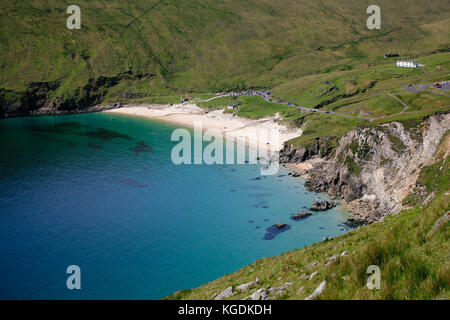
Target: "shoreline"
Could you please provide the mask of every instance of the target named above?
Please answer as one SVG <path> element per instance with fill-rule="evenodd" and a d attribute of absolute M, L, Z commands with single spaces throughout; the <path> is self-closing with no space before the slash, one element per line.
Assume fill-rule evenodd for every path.
<path fill-rule="evenodd" d="M 358 223 L 361 219 L 361 210 L 366 209 L 367 205 L 364 201 L 364 199 L 360 199 L 348 202 L 344 199 L 340 198 L 332 198 L 327 192 L 323 192 L 333 201 L 337 201 L 338 205 L 345 211 L 349 214 L 347 221 L 352 228 L 356 228 L 360 225 L 364 225 Z M 314 169 L 314 165 L 322 161 L 321 159 L 314 158 L 301 163 L 285 163 L 282 165 L 296 173 L 298 178 L 299 177 L 305 180 L 305 181 L 310 178 L 310 171 Z"/>
<path fill-rule="evenodd" d="M 193 104 L 161 105 L 124 105 L 123 107 L 101 111 L 105 113 L 128 115 L 141 117 L 153 120 L 161 121 L 191 128 L 194 128 L 196 122 L 201 122 L 203 131 L 210 130 L 217 131 L 224 135 L 225 138 L 232 138 L 250 146 L 264 149 L 271 152 L 279 152 L 283 147 L 285 142 L 302 135 L 302 129 L 290 129 L 285 126 L 278 123 L 279 117 L 277 116 L 255 120 L 239 117 L 232 114 L 227 114 L 222 110 L 206 111 Z M 271 139 L 272 134 L 276 137 L 278 134 L 279 139 Z"/>

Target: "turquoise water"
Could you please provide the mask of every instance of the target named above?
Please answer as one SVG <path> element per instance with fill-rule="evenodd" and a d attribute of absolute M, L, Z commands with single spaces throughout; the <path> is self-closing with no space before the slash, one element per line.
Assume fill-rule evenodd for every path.
<path fill-rule="evenodd" d="M 341 225 L 347 214 L 338 208 L 296 222 L 288 218 L 313 203 L 315 197 L 327 198 L 323 195 L 306 192 L 301 179 L 285 176 L 288 172 L 283 168 L 278 175 L 255 180 L 261 171 L 259 165 L 173 165 L 170 156 L 175 142 L 169 141 L 175 126 L 139 118 L 102 114 L 85 114 L 72 116 L 23 118 L 0 120 L 0 299 L 158 299 L 181 289 L 193 288 L 252 263 L 259 258 L 276 255 L 320 241 L 325 236 L 334 236 L 347 231 Z M 81 290 L 67 290 L 68 265 L 78 265 L 81 269 Z M 266 229 L 278 221 L 288 223 L 291 229 L 265 241 Z"/>

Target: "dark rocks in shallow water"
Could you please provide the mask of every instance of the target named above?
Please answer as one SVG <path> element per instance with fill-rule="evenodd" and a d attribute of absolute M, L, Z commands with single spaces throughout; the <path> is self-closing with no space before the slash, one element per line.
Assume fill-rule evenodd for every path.
<path fill-rule="evenodd" d="M 263 238 L 265 240 L 272 240 L 278 235 L 291 229 L 291 226 L 284 224 L 285 225 L 281 228 L 278 228 L 277 225 L 273 225 L 267 228 L 266 231 L 266 232 Z"/>
<path fill-rule="evenodd" d="M 229 191 L 233 193 L 237 191 L 238 190 L 232 189 Z"/>
<path fill-rule="evenodd" d="M 78 122 L 63 122 L 61 123 L 57 123 L 51 126 L 36 126 L 32 125 L 30 126 L 26 126 L 27 129 L 36 132 L 55 134 L 69 134 L 74 133 L 79 130 L 84 129 L 82 128 L 86 127 Z"/>
<path fill-rule="evenodd" d="M 88 144 L 89 147 L 95 149 L 99 149 L 103 148 L 99 145 L 90 143 L 91 144 Z"/>
<path fill-rule="evenodd" d="M 256 221 L 251 220 L 247 221 L 251 224 L 255 222 Z"/>
<path fill-rule="evenodd" d="M 303 219 L 307 217 L 312 215 L 313 214 L 308 211 L 301 211 L 303 212 L 293 215 L 292 218 L 294 220 L 298 220 Z"/>
<path fill-rule="evenodd" d="M 274 225 L 276 226 L 275 227 L 280 230 L 281 229 L 285 228 L 287 225 L 288 224 L 282 223 L 278 223 Z"/>
<path fill-rule="evenodd" d="M 334 202 L 324 201 L 320 202 L 317 198 L 314 203 L 311 207 L 310 210 L 315 211 L 325 211 L 333 208 L 337 206 L 338 205 Z"/>
<path fill-rule="evenodd" d="M 109 140 L 117 138 L 127 140 L 134 140 L 130 136 L 113 131 L 102 128 L 98 128 L 97 131 L 79 132 L 78 135 L 83 136 L 87 136 L 97 138 L 104 140 Z"/>
<path fill-rule="evenodd" d="M 255 229 L 260 229 L 261 227 L 260 226 L 256 226 Z"/>
<path fill-rule="evenodd" d="M 264 219 L 264 222 L 266 222 L 270 221 L 270 219 Z"/>
<path fill-rule="evenodd" d="M 262 180 L 262 178 L 261 177 L 257 177 L 249 180 L 252 181 Z"/>
<path fill-rule="evenodd" d="M 352 229 L 357 228 L 364 225 L 369 224 L 367 221 L 359 220 L 360 219 L 349 218 L 346 222 L 342 223 L 347 227 Z"/>
<path fill-rule="evenodd" d="M 270 207 L 266 205 L 263 205 L 262 208 L 267 209 Z"/>
<path fill-rule="evenodd" d="M 143 141 L 139 141 L 136 146 L 136 147 L 130 149 L 133 151 L 137 153 L 138 154 L 144 152 L 149 153 L 153 151 L 153 149 L 147 143 Z"/>
<path fill-rule="evenodd" d="M 337 226 L 345 230 L 349 230 L 350 229 L 348 225 L 346 224 L 348 221 L 347 219 L 347 222 L 341 223 L 340 222 Z"/>

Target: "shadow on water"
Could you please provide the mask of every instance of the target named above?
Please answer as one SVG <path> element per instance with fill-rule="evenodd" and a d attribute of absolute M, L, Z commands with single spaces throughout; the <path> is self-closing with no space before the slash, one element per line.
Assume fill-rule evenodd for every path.
<path fill-rule="evenodd" d="M 93 149 L 102 149 L 102 146 L 92 143 L 89 143 L 88 146 Z"/>
<path fill-rule="evenodd" d="M 128 135 L 113 131 L 102 128 L 99 128 L 95 130 L 97 131 L 78 132 L 77 135 L 82 136 L 87 136 L 104 140 L 119 139 L 130 140 L 134 140 L 133 138 Z"/>
<path fill-rule="evenodd" d="M 50 126 L 39 126 L 31 125 L 25 126 L 25 128 L 34 132 L 44 133 L 49 134 L 58 134 L 69 135 L 86 136 L 100 139 L 105 140 L 118 139 L 131 140 L 135 140 L 128 135 L 113 131 L 102 128 L 98 128 L 93 131 L 87 129 L 88 127 L 78 122 L 64 122 L 62 123 L 57 123 Z"/>
<path fill-rule="evenodd" d="M 263 238 L 265 240 L 271 240 L 275 239 L 276 236 L 291 229 L 291 227 L 290 225 L 286 225 L 286 226 L 280 229 L 275 226 L 274 224 L 266 229 L 266 232 Z"/>
<path fill-rule="evenodd" d="M 57 123 L 51 126 L 43 126 L 29 125 L 25 126 L 25 128 L 34 132 L 37 132 L 53 134 L 73 134 L 80 130 L 81 130 L 87 127 L 78 122 L 65 122 L 63 123 Z"/>

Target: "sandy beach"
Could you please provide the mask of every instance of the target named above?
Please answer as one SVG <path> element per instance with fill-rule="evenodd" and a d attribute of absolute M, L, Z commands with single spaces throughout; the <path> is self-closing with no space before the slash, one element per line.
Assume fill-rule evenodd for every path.
<path fill-rule="evenodd" d="M 193 128 L 196 122 L 201 122 L 203 130 L 218 130 L 225 136 L 229 138 L 233 138 L 242 142 L 246 141 L 249 145 L 267 149 L 271 151 L 277 151 L 281 150 L 285 142 L 302 135 L 301 129 L 290 129 L 278 123 L 279 116 L 254 120 L 242 118 L 225 113 L 224 110 L 218 110 L 207 112 L 193 104 L 178 104 L 173 106 L 165 105 L 127 105 L 123 107 L 106 111 L 105 112 L 113 114 L 123 114 L 144 117 L 156 120 L 163 121 Z"/>

